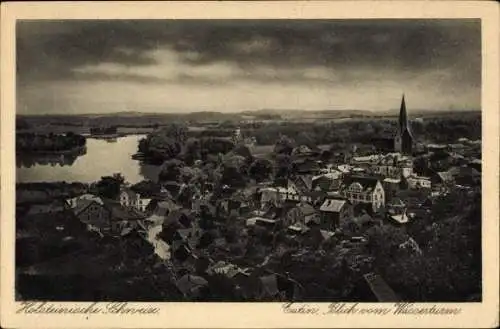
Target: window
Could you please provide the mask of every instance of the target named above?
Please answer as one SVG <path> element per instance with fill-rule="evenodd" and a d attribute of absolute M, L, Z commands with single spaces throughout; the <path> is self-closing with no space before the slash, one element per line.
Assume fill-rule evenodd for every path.
<path fill-rule="evenodd" d="M 352 183 L 349 188 L 350 191 L 359 193 L 360 192 L 361 192 L 363 188 L 362 188 L 361 184 L 360 184 L 356 182 L 357 183 Z"/>

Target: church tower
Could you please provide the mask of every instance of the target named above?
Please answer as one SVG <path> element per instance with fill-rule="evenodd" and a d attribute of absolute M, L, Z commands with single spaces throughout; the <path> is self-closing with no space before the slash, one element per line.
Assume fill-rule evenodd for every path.
<path fill-rule="evenodd" d="M 395 151 L 403 154 L 410 155 L 412 152 L 413 140 L 413 136 L 411 132 L 406 109 L 405 100 L 404 94 L 403 93 L 399 116 L 398 129 L 395 138 L 394 143 Z"/>

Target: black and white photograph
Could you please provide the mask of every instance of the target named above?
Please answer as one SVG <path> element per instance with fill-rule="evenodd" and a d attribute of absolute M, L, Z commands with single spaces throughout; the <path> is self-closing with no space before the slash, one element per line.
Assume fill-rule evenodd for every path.
<path fill-rule="evenodd" d="M 481 193 L 482 180 L 481 27 L 480 19 L 396 19 L 106 20 L 19 20 L 16 24 L 15 208 L 15 297 L 17 301 L 259 302 L 482 302 Z"/>

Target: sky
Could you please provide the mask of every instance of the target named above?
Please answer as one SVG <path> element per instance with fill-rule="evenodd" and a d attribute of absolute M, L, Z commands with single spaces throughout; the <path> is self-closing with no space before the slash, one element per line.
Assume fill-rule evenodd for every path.
<path fill-rule="evenodd" d="M 449 20 L 108 20 L 18 21 L 16 29 L 17 83 L 17 114 L 64 114 L 109 113 L 127 111 L 168 113 L 208 111 L 232 112 L 267 109 L 334 110 L 360 110 L 385 111 L 398 108 L 404 92 L 408 110 L 480 110 L 481 62 L 481 41 L 480 20 Z"/>

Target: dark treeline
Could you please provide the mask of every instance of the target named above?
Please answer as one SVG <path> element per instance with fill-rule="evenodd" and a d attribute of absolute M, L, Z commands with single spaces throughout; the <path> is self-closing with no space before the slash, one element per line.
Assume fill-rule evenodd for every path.
<path fill-rule="evenodd" d="M 44 153 L 70 151 L 75 151 L 82 148 L 86 145 L 86 140 L 84 136 L 69 132 L 65 134 L 55 134 L 51 133 L 47 134 L 21 133 L 16 134 L 16 152 L 35 153 Z"/>
<path fill-rule="evenodd" d="M 273 123 L 266 124 L 259 127 L 242 127 L 242 134 L 254 136 L 258 145 L 272 145 L 283 135 L 293 137 L 300 145 L 305 143 L 296 139 L 297 136 L 302 136 L 307 132 L 307 139 L 316 145 L 338 143 L 346 142 L 351 143 L 370 143 L 375 137 L 393 137 L 396 131 L 396 121 L 387 119 L 374 119 L 372 120 L 354 120 L 339 122 L 317 123 L 298 123 L 293 122 Z M 436 118 L 419 121 L 412 121 L 411 126 L 412 130 L 417 140 L 447 143 L 456 142 L 457 139 L 463 137 L 475 140 L 481 138 L 481 116 L 478 114 L 477 116 Z"/>
<path fill-rule="evenodd" d="M 230 140 L 221 137 L 205 136 L 200 133 L 198 138 L 191 137 L 185 125 L 172 124 L 155 131 L 145 138 L 141 139 L 138 146 L 138 150 L 149 162 L 162 164 L 163 161 L 179 157 L 185 159 L 190 163 L 198 159 L 205 160 L 210 153 L 216 155 L 220 153 L 224 154 L 233 149 L 234 145 Z"/>
<path fill-rule="evenodd" d="M 115 126 L 111 126 L 109 127 L 95 127 L 90 129 L 91 134 L 98 134 L 96 135 L 103 134 L 116 134 L 117 132 L 117 127 Z"/>

